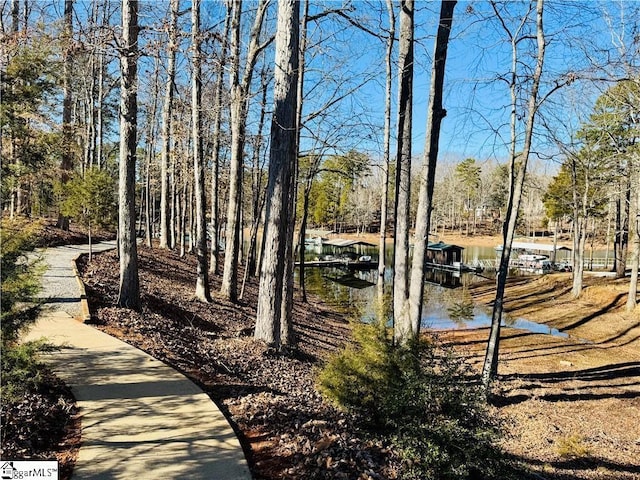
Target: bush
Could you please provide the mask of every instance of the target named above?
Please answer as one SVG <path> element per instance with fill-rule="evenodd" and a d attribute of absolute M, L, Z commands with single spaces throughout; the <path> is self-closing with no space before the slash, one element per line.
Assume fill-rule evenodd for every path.
<path fill-rule="evenodd" d="M 2 358 L 2 399 L 0 411 L 0 420 L 2 424 L 0 431 L 0 457 L 5 458 L 36 459 L 51 459 L 58 450 L 59 442 L 64 438 L 70 421 L 75 412 L 74 400 L 69 390 L 38 361 L 38 354 L 47 348 L 42 343 L 31 342 L 23 344 L 15 345 L 3 351 Z"/>
<path fill-rule="evenodd" d="M 0 247 L 1 288 L 2 292 L 1 307 L 1 346 L 2 350 L 1 367 L 2 401 L 23 395 L 25 391 L 37 390 L 40 383 L 40 366 L 36 360 L 36 353 L 46 348 L 44 344 L 36 342 L 21 345 L 18 343 L 19 335 L 33 323 L 39 314 L 39 305 L 35 302 L 34 297 L 40 289 L 40 274 L 42 270 L 39 259 L 31 253 L 39 226 L 37 223 L 30 223 L 23 219 L 14 220 L 2 219 L 2 239 Z"/>
<path fill-rule="evenodd" d="M 40 289 L 41 262 L 32 252 L 40 226 L 36 223 L 28 223 L 25 219 L 13 220 L 2 219 L 0 250 L 1 286 L 2 291 L 1 308 L 1 326 L 0 397 L 1 401 L 0 420 L 2 424 L 0 439 L 0 454 L 5 458 L 51 458 L 49 441 L 51 437 L 61 438 L 71 410 L 69 395 L 58 380 L 51 375 L 38 359 L 38 354 L 44 351 L 50 351 L 51 347 L 42 341 L 19 343 L 19 337 L 38 316 L 40 308 L 34 297 Z"/>
<path fill-rule="evenodd" d="M 2 398 L 3 402 L 16 402 L 28 392 L 36 392 L 40 391 L 44 383 L 43 374 L 43 366 L 37 359 L 37 355 L 42 352 L 50 350 L 50 346 L 43 342 L 36 341 L 11 346 L 3 350 L 1 365 Z"/>
<path fill-rule="evenodd" d="M 354 325 L 354 343 L 332 358 L 319 374 L 319 389 L 339 406 L 357 415 L 370 433 L 375 436 L 390 439 L 402 463 L 401 476 L 407 479 L 438 479 L 505 478 L 505 472 L 501 468 L 501 454 L 495 443 L 499 435 L 499 424 L 489 415 L 483 392 L 471 379 L 469 367 L 450 350 L 432 338 L 424 338 L 406 345 L 394 346 L 386 327 L 380 323 Z"/>
<path fill-rule="evenodd" d="M 0 242 L 0 274 L 2 295 L 0 303 L 1 341 L 3 349 L 15 343 L 20 333 L 37 317 L 38 309 L 34 302 L 34 297 L 40 289 L 40 275 L 42 271 L 41 261 L 32 253 L 37 231 L 41 228 L 37 223 L 29 223 L 24 219 L 14 220 L 2 219 L 2 238 Z"/>

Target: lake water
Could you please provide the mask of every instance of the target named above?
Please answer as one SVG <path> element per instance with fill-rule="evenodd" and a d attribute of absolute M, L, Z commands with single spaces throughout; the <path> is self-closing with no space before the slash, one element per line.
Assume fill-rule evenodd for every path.
<path fill-rule="evenodd" d="M 462 273 L 455 273 L 438 270 L 427 271 L 427 280 L 424 286 L 424 299 L 421 328 L 439 330 L 480 328 L 489 326 L 491 322 L 491 312 L 490 308 L 473 304 L 468 288 L 473 284 L 495 278 L 493 271 L 486 274 Z M 368 321 L 375 319 L 378 304 L 376 283 L 377 279 L 377 270 L 348 272 L 333 268 L 306 268 L 306 283 L 307 291 L 320 297 L 333 308 L 342 310 L 348 315 Z M 528 331 L 562 337 L 568 337 L 568 335 L 555 329 L 520 318 L 511 318 L 505 315 L 503 325 Z M 469 247 L 464 250 L 463 263 L 470 263 L 475 260 L 495 259 L 495 249 L 488 247 Z M 361 248 L 357 254 L 377 256 L 377 248 Z M 390 289 L 392 274 L 391 268 L 386 268 L 385 281 Z M 313 259 L 319 252 L 309 252 L 306 258 Z M 387 264 L 391 263 L 391 252 L 387 252 Z"/>

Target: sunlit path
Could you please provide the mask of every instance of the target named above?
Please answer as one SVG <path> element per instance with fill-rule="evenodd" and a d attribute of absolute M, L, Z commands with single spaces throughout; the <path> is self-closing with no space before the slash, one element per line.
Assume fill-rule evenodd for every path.
<path fill-rule="evenodd" d="M 48 298 L 45 312 L 29 334 L 28 339 L 45 337 L 62 349 L 46 357 L 53 369 L 71 388 L 77 400 L 82 422 L 82 442 L 73 479 L 186 478 L 195 479 L 251 479 L 243 452 L 232 428 L 214 403 L 194 384 L 178 372 L 143 352 L 74 319 L 81 314 L 80 287 L 73 270 L 71 260 L 85 251 L 87 247 L 73 246 L 47 249 L 42 252 L 49 268 L 43 279 L 43 297 Z M 99 245 L 98 249 L 114 248 L 112 243 Z"/>

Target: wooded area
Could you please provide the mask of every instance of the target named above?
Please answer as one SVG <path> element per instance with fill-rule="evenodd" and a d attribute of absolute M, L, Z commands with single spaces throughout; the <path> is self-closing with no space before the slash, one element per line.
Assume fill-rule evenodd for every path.
<path fill-rule="evenodd" d="M 417 2 L 413 0 L 345 2 L 290 0 L 140 2 L 136 0 L 3 0 L 1 4 L 3 37 L 0 112 L 2 168 L 1 195 L 3 219 L 52 217 L 63 232 L 78 223 L 91 232 L 98 227 L 117 230 L 119 267 L 118 307 L 141 310 L 137 242 L 143 238 L 147 248 L 196 258 L 193 297 L 204 304 L 221 301 L 242 304 L 247 281 L 254 276 L 259 282 L 253 337 L 279 353 L 296 350 L 292 322 L 295 260 L 299 259 L 297 292 L 306 303 L 304 249 L 307 229 L 379 234 L 378 288 L 381 305 L 390 298 L 393 338 L 390 346 L 370 332 L 358 334 L 389 353 L 396 368 L 413 368 L 402 355 L 420 337 L 424 290 L 425 253 L 430 240 L 445 232 L 501 235 L 502 243 L 482 376 L 485 393 L 497 376 L 505 293 L 514 238 L 518 235 L 573 242 L 571 297 L 582 296 L 587 247 L 611 248 L 616 281 L 628 279 L 626 312 L 637 312 L 640 247 L 640 38 L 637 34 L 640 7 L 634 3 L 553 1 Z M 393 264 L 385 265 L 387 239 L 393 239 Z M 392 292 L 384 290 L 385 269 L 393 269 Z"/>
<path fill-rule="evenodd" d="M 189 375 L 223 409 L 246 444 L 253 473 L 262 478 L 371 478 L 471 479 L 536 478 L 552 469 L 557 478 L 594 478 L 634 478 L 640 470 L 633 428 L 637 420 L 638 271 L 640 256 L 640 5 L 630 2 L 536 0 L 464 2 L 287 0 L 1 0 L 0 92 L 2 239 L 2 340 L 3 422 L 9 417 L 15 452 L 28 452 L 30 422 L 66 405 L 52 394 L 31 414 L 49 378 L 34 359 L 42 345 L 21 344 L 20 335 L 38 315 L 39 262 L 28 255 L 37 241 L 50 245 L 34 220 L 46 218 L 57 242 L 71 239 L 71 227 L 83 226 L 91 243 L 96 230 L 117 232 L 117 250 L 79 261 L 96 324 Z M 309 230 L 380 237 L 376 272 L 360 285 L 377 286 L 372 320 L 351 322 L 305 290 L 305 239 Z M 481 236 L 500 241 L 496 276 L 448 293 L 460 318 L 482 303 L 490 312 L 491 328 L 443 333 L 450 344 L 424 331 L 424 313 L 437 299 L 424 279 L 429 243 L 454 233 L 461 242 Z M 567 273 L 508 279 L 516 236 L 573 246 Z M 584 275 L 595 249 L 610 251 L 614 264 L 603 278 Z M 550 330 L 544 333 L 501 328 L 522 316 Z M 514 422 L 513 445 L 499 444 L 502 417 Z M 571 439 L 582 427 L 596 431 L 590 439 Z M 561 451 L 560 439 L 570 443 L 569 461 Z M 624 420 L 610 417 L 618 409 L 628 409 Z M 71 408 L 56 423 L 64 431 Z M 584 444 L 597 445 L 598 454 L 585 453 Z M 376 260 L 363 254 L 367 268 L 376 268 Z"/>

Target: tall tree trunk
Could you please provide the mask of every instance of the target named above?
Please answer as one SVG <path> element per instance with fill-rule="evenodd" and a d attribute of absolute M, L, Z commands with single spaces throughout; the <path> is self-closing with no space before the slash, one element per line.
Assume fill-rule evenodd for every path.
<path fill-rule="evenodd" d="M 13 39 L 17 41 L 19 29 L 19 0 L 11 0 L 10 10 L 11 12 L 11 30 Z M 20 179 L 16 177 L 16 185 L 12 187 L 10 194 L 10 219 L 13 220 L 17 212 L 17 204 Z M 15 135 L 12 134 L 10 140 L 10 156 L 12 164 L 16 164 L 16 170 L 19 171 L 19 159 L 17 153 L 17 147 Z M 3 138 L 0 134 L 0 141 L 1 143 Z"/>
<path fill-rule="evenodd" d="M 152 249 L 153 211 L 152 204 L 153 198 L 151 194 L 151 165 L 154 157 L 156 138 L 156 128 L 157 100 L 159 88 L 158 81 L 158 61 L 156 61 L 154 71 L 154 81 L 151 102 L 151 109 L 147 118 L 147 131 L 145 177 L 145 238 L 147 247 Z"/>
<path fill-rule="evenodd" d="M 621 242 L 622 237 L 620 233 L 621 231 L 621 213 L 620 196 L 619 192 L 616 196 L 614 203 L 615 210 L 614 223 L 613 256 L 613 264 L 612 271 L 617 273 L 618 269 L 618 265 L 620 260 Z"/>
<path fill-rule="evenodd" d="M 147 248 L 152 248 L 151 215 L 151 195 L 150 191 L 151 179 L 150 171 L 151 161 L 151 156 L 148 151 L 146 155 L 145 176 L 144 199 L 144 216 L 145 222 L 144 226 L 145 234 L 145 240 Z"/>
<path fill-rule="evenodd" d="M 20 0 L 11 0 L 10 10 L 11 12 L 11 30 L 15 35 L 19 30 L 19 18 Z"/>
<path fill-rule="evenodd" d="M 137 130 L 137 71 L 138 49 L 138 25 L 137 21 L 138 7 L 138 0 L 122 0 L 122 24 L 123 34 L 120 58 L 121 82 L 120 115 L 119 215 L 120 282 L 118 302 L 118 306 L 139 310 L 140 304 L 136 236 L 135 231 L 135 186 L 136 164 Z"/>
<path fill-rule="evenodd" d="M 581 216 L 576 216 L 573 221 L 574 232 L 573 239 L 573 254 L 572 277 L 572 295 L 574 298 L 578 298 L 582 292 L 583 286 L 584 260 L 584 251 L 583 246 L 585 242 L 584 222 Z"/>
<path fill-rule="evenodd" d="M 255 337 L 278 349 L 281 344 L 281 307 L 285 266 L 285 260 L 289 194 L 291 179 L 291 169 L 296 159 L 296 103 L 298 78 L 299 4 L 297 0 L 278 0 L 278 11 L 274 83 L 274 101 L 275 105 L 271 128 L 270 162 L 267 194 L 264 253 L 260 278 L 255 333 Z"/>
<path fill-rule="evenodd" d="M 162 118 L 162 141 L 160 173 L 161 177 L 160 225 L 160 248 L 173 248 L 173 242 L 170 237 L 171 233 L 171 223 L 170 188 L 169 183 L 171 179 L 168 171 L 170 162 L 173 104 L 175 77 L 175 69 L 176 53 L 178 46 L 178 20 L 180 0 L 170 0 L 170 20 L 168 28 L 168 40 L 167 49 L 168 59 L 166 85 Z"/>
<path fill-rule="evenodd" d="M 169 199 L 170 203 L 169 208 L 169 237 L 167 241 L 167 248 L 171 249 L 175 248 L 178 235 L 179 217 L 179 193 L 177 185 L 176 159 L 176 155 L 171 155 L 169 174 Z M 161 200 L 161 211 L 162 209 L 162 198 Z"/>
<path fill-rule="evenodd" d="M 576 163 L 576 158 L 572 157 L 572 166 L 571 173 L 572 181 L 574 240 L 573 244 L 574 248 L 574 258 L 572 272 L 572 294 L 573 298 L 577 298 L 581 295 L 583 287 L 583 278 L 585 258 L 585 248 L 587 231 L 587 207 L 589 187 L 588 175 L 584 175 L 584 185 L 581 198 L 579 197 L 578 186 L 580 183 L 578 177 L 578 169 Z"/>
<path fill-rule="evenodd" d="M 104 98 L 105 94 L 104 92 L 105 54 L 101 52 L 99 53 L 98 80 L 98 88 L 97 97 L 98 103 L 97 107 L 96 128 L 96 138 L 97 142 L 96 151 L 96 160 L 98 168 L 102 168 L 103 164 L 103 151 L 104 133 L 103 118 Z"/>
<path fill-rule="evenodd" d="M 224 35 L 221 48 L 214 98 L 213 113 L 214 111 L 212 139 L 213 143 L 212 148 L 212 174 L 211 197 L 211 216 L 212 222 L 210 263 L 209 267 L 211 273 L 217 275 L 219 272 L 219 245 L 220 227 L 219 188 L 219 175 L 221 143 L 220 138 L 222 111 L 222 96 L 224 84 L 225 73 L 225 66 L 227 59 L 227 48 L 231 22 L 232 2 L 228 2 L 224 28 Z"/>
<path fill-rule="evenodd" d="M 631 274 L 626 305 L 626 310 L 630 312 L 637 308 L 638 282 L 638 278 L 640 258 L 640 167 L 638 155 L 635 155 L 635 176 L 636 180 L 634 184 L 635 202 L 635 212 L 630 211 L 635 214 L 635 221 L 633 227 L 633 234 L 630 239 L 633 246 L 631 259 Z"/>
<path fill-rule="evenodd" d="M 396 171 L 394 255 L 393 305 L 394 333 L 396 339 L 400 341 L 411 337 L 411 327 L 407 309 L 409 273 L 408 266 L 409 242 L 410 190 L 410 180 L 412 129 L 413 67 L 414 15 L 414 5 L 413 0 L 402 0 L 400 18 L 399 59 L 399 108 Z"/>
<path fill-rule="evenodd" d="M 97 76 L 96 59 L 95 50 L 90 53 L 90 72 L 91 72 L 89 84 L 87 91 L 87 112 L 88 114 L 87 121 L 85 151 L 85 163 L 88 168 L 92 168 L 95 160 L 96 134 L 95 126 L 97 114 L 96 111 L 96 98 Z M 97 14 L 95 4 L 92 13 L 92 21 L 95 23 Z"/>
<path fill-rule="evenodd" d="M 193 57 L 192 90 L 192 122 L 194 174 L 194 179 L 196 230 L 196 237 L 195 241 L 197 262 L 197 274 L 195 296 L 198 300 L 206 302 L 211 301 L 209 286 L 207 248 L 206 213 L 206 200 L 203 146 L 201 131 L 202 127 L 201 110 L 201 49 L 200 26 L 200 0 L 192 0 L 192 39 Z"/>
<path fill-rule="evenodd" d="M 188 182 L 185 174 L 182 190 L 180 194 L 178 208 L 178 232 L 180 251 L 180 258 L 184 258 L 186 253 L 186 237 L 187 215 L 187 208 Z"/>
<path fill-rule="evenodd" d="M 389 29 L 386 44 L 386 54 L 385 58 L 386 70 L 385 107 L 384 121 L 383 184 L 381 199 L 381 208 L 379 242 L 378 277 L 377 284 L 379 297 L 381 301 L 384 294 L 386 251 L 387 222 L 389 187 L 390 148 L 391 130 L 391 107 L 392 85 L 393 49 L 395 33 L 395 17 L 394 6 L 392 0 L 387 0 L 386 3 L 388 15 Z"/>
<path fill-rule="evenodd" d="M 631 202 L 630 193 L 631 188 L 630 183 L 631 173 L 628 166 L 625 176 L 620 180 L 618 196 L 616 200 L 616 214 L 615 237 L 614 249 L 615 259 L 614 271 L 616 272 L 616 278 L 624 278 L 626 273 L 626 259 L 628 251 L 629 231 L 629 225 L 630 221 L 629 214 L 629 207 Z"/>
<path fill-rule="evenodd" d="M 260 1 L 250 36 L 246 61 L 243 76 L 240 80 L 240 55 L 242 2 L 238 0 L 234 4 L 231 29 L 231 57 L 230 74 L 231 96 L 231 113 L 230 117 L 231 125 L 231 152 L 229 182 L 229 200 L 227 212 L 227 224 L 225 240 L 225 258 L 223 275 L 220 292 L 223 297 L 233 302 L 237 301 L 237 279 L 240 250 L 240 241 L 241 231 L 243 158 L 245 138 L 248 95 L 257 56 L 264 47 L 260 46 L 258 42 L 267 5 L 266 1 Z"/>
<path fill-rule="evenodd" d="M 69 181 L 69 176 L 73 166 L 73 158 L 71 146 L 73 142 L 72 115 L 72 96 L 71 81 L 73 57 L 71 52 L 73 40 L 73 0 L 65 0 L 64 7 L 64 30 L 63 75 L 62 74 L 63 85 L 62 137 L 63 146 L 61 157 L 61 182 L 63 186 Z M 59 213 L 58 221 L 56 226 L 65 231 L 69 231 L 69 218 Z"/>
<path fill-rule="evenodd" d="M 193 183 L 193 177 L 189 183 L 189 190 L 187 199 L 187 203 L 189 215 L 189 224 L 188 228 L 189 236 L 188 248 L 187 253 L 192 254 L 194 250 L 195 246 L 196 231 L 195 210 L 195 186 Z"/>
<path fill-rule="evenodd" d="M 238 0 L 233 7 L 231 30 L 230 76 L 231 94 L 230 116 L 231 130 L 231 152 L 229 182 L 229 196 L 226 222 L 224 267 L 221 288 L 221 294 L 227 299 L 235 302 L 237 298 L 237 281 L 238 259 L 241 201 L 240 197 L 241 191 L 243 144 L 241 121 L 244 100 L 241 95 L 239 75 L 240 63 L 240 37 L 242 2 Z"/>
<path fill-rule="evenodd" d="M 252 224 L 250 231 L 249 245 L 249 249 L 247 253 L 247 260 L 245 268 L 241 290 L 239 298 L 242 299 L 244 296 L 245 287 L 247 282 L 250 275 L 250 268 L 251 258 L 254 257 L 253 262 L 258 263 L 255 259 L 257 247 L 257 242 L 259 222 L 260 221 L 256 220 Z M 265 203 L 261 200 L 259 207 L 258 216 L 261 216 L 263 209 Z M 252 268 L 256 268 L 255 266 Z"/>
<path fill-rule="evenodd" d="M 531 81 L 531 91 L 528 99 L 527 116 L 524 134 L 524 143 L 521 152 L 517 154 L 517 145 L 516 124 L 518 115 L 517 108 L 517 96 L 516 92 L 517 80 L 518 53 L 517 48 L 518 37 L 510 35 L 512 42 L 511 99 L 511 136 L 510 169 L 510 184 L 509 195 L 503 229 L 503 248 L 497 278 L 496 294 L 492 313 L 491 328 L 482 373 L 482 382 L 486 390 L 497 374 L 501 324 L 505 290 L 511 251 L 523 189 L 538 103 L 538 92 L 543 69 L 545 50 L 545 41 L 543 25 L 543 12 L 544 0 L 537 0 L 536 9 L 536 32 L 537 46 L 536 65 Z M 494 4 L 494 11 L 498 14 Z M 519 159 L 520 165 L 516 164 Z"/>
<path fill-rule="evenodd" d="M 297 165 L 295 182 L 299 182 L 299 163 L 300 143 L 304 97 L 304 84 L 306 61 L 307 39 L 307 33 L 309 6 L 309 0 L 305 0 L 300 27 L 299 42 L 298 79 L 296 106 L 296 161 Z M 301 292 L 301 298 L 303 302 L 307 302 L 305 279 L 305 242 L 309 200 L 308 196 L 309 192 L 307 187 L 311 186 L 313 176 L 309 176 L 308 182 L 305 184 L 302 214 L 298 239 L 299 268 L 298 273 L 299 285 Z M 292 266 L 295 266 L 295 247 L 292 261 Z"/>
<path fill-rule="evenodd" d="M 285 265 L 283 285 L 283 292 L 281 302 L 281 313 L 280 328 L 281 344 L 290 347 L 294 345 L 296 341 L 293 333 L 292 314 L 294 299 L 294 283 L 295 251 L 294 238 L 295 234 L 297 190 L 299 170 L 299 150 L 302 125 L 302 113 L 304 94 L 304 74 L 307 37 L 307 25 L 309 5 L 309 0 L 305 0 L 303 17 L 298 37 L 297 55 L 298 55 L 295 114 L 295 152 L 293 164 L 290 173 L 290 183 L 288 197 L 288 217 L 286 232 L 285 259 Z M 304 246 L 304 238 L 300 241 Z"/>
<path fill-rule="evenodd" d="M 305 189 L 303 193 L 303 199 L 302 214 L 298 239 L 299 241 L 299 266 L 298 270 L 299 282 L 299 286 L 301 290 L 301 299 L 305 304 L 307 301 L 305 275 L 305 243 L 306 231 L 310 198 L 310 193 L 313 179 L 310 175 L 305 185 Z"/>
<path fill-rule="evenodd" d="M 420 328 L 425 276 L 424 267 L 425 258 L 431 221 L 432 205 L 441 123 L 446 114 L 442 104 L 444 77 L 449 38 L 451 30 L 456 1 L 443 1 L 441 5 L 439 25 L 435 42 L 426 131 L 424 162 L 416 220 L 409 298 L 409 322 L 412 334 L 414 338 L 418 336 Z"/>
<path fill-rule="evenodd" d="M 281 345 L 290 346 L 294 345 L 295 341 L 293 333 L 292 316 L 294 285 L 294 268 L 295 252 L 294 243 L 295 221 L 296 214 L 295 209 L 295 201 L 297 193 L 296 183 L 298 158 L 297 141 L 296 142 L 296 149 L 293 162 L 290 173 L 290 182 L 287 202 L 288 218 L 285 229 L 286 236 L 285 243 L 284 261 L 285 263 L 283 283 L 282 287 L 283 291 L 281 302 L 281 312 L 280 329 Z"/>
<path fill-rule="evenodd" d="M 630 181 L 631 179 L 630 162 L 628 162 L 627 170 L 622 180 L 625 184 L 621 186 L 621 200 L 619 203 L 619 225 L 617 229 L 616 239 L 618 244 L 616 262 L 616 278 L 624 278 L 626 274 L 626 267 L 628 250 L 630 219 L 630 211 L 631 195 L 630 197 L 631 187 Z"/>
<path fill-rule="evenodd" d="M 245 272 L 245 278 L 256 276 L 257 262 L 257 232 L 264 205 L 262 191 L 263 187 L 262 180 L 263 162 L 261 162 L 262 155 L 263 135 L 266 113 L 266 108 L 269 81 L 266 69 L 263 68 L 261 75 L 262 81 L 262 93 L 260 113 L 257 130 L 257 137 L 253 148 L 252 161 L 252 218 L 248 249 L 246 257 Z"/>

